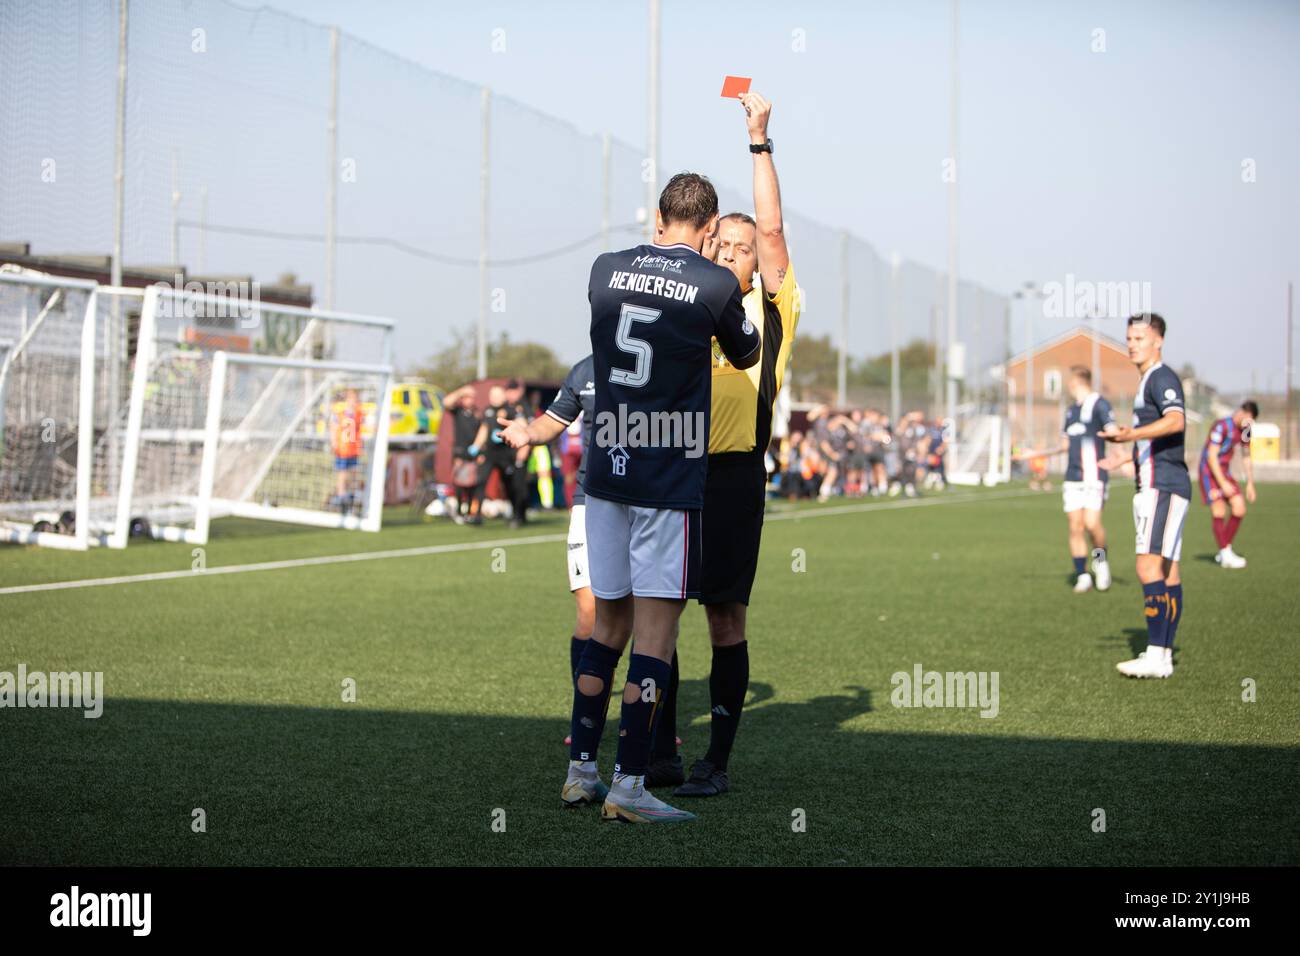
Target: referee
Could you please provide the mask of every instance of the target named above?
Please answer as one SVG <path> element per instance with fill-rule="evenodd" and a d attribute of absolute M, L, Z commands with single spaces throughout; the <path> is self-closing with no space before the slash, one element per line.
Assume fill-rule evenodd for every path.
<path fill-rule="evenodd" d="M 656 738 L 647 786 L 678 784 L 674 797 L 708 797 L 728 791 L 727 767 L 748 688 L 749 672 L 746 614 L 757 566 L 767 477 L 763 458 L 770 442 L 772 413 L 792 347 L 800 310 L 798 292 L 784 236 L 779 187 L 773 160 L 773 143 L 766 133 L 772 105 L 757 92 L 741 96 L 753 155 L 755 217 L 736 212 L 721 218 L 714 260 L 732 271 L 739 281 L 746 316 L 762 337 L 761 360 L 745 371 L 731 366 L 714 343 L 709 451 L 702 524 L 703 559 L 700 602 L 705 606 L 713 652 L 710 677 L 711 717 L 710 746 L 704 757 L 696 761 L 684 783 L 675 739 L 678 666 L 674 655 L 671 689 Z"/>

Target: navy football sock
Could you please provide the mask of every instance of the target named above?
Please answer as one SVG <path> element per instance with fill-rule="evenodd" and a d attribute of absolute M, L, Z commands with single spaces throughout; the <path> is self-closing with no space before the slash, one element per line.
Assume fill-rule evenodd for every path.
<path fill-rule="evenodd" d="M 1179 584 L 1167 586 L 1168 604 L 1167 646 L 1173 648 L 1177 629 L 1183 612 L 1183 588 L 1180 582 Z"/>
<path fill-rule="evenodd" d="M 595 761 L 605 720 L 612 679 L 621 653 L 593 639 L 586 641 L 574 680 L 574 694 L 571 721 L 570 760 Z M 603 683 L 596 694 L 584 694 L 579 687 L 579 680 L 584 674 L 599 678 Z"/>
<path fill-rule="evenodd" d="M 570 670 L 571 676 L 576 676 L 580 660 L 587 641 L 581 640 L 575 636 L 572 636 L 570 650 Z"/>
<path fill-rule="evenodd" d="M 1143 584 L 1145 618 L 1148 632 L 1148 645 L 1168 647 L 1168 598 L 1167 587 L 1164 581 Z"/>
<path fill-rule="evenodd" d="M 670 759 L 677 755 L 676 734 L 677 696 L 680 679 L 680 672 L 677 651 L 673 652 L 671 677 L 666 698 L 660 705 L 661 715 L 651 744 L 651 755 L 653 760 Z"/>
<path fill-rule="evenodd" d="M 620 735 L 615 768 L 616 772 L 633 776 L 643 776 L 648 769 L 650 746 L 657 722 L 662 713 L 660 705 L 668 691 L 671 680 L 671 665 L 656 658 L 634 653 L 630 657 L 626 682 L 638 690 L 632 702 L 628 703 L 625 689 L 620 726 Z"/>
<path fill-rule="evenodd" d="M 1075 556 L 1073 559 L 1074 571 L 1076 576 L 1081 575 L 1086 571 L 1086 557 Z"/>

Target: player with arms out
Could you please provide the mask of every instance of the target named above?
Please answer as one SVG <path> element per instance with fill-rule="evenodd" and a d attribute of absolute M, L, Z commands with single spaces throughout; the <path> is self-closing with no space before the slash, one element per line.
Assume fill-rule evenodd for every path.
<path fill-rule="evenodd" d="M 1250 451 L 1250 432 L 1258 413 L 1258 405 L 1249 399 L 1231 415 L 1215 422 L 1208 435 L 1201 455 L 1198 473 L 1203 502 L 1210 507 L 1214 535 L 1220 549 L 1215 559 L 1223 568 L 1237 569 L 1246 567 L 1246 560 L 1235 553 L 1232 543 L 1246 512 L 1246 502 L 1255 503 L 1256 495 Z M 1230 465 L 1236 446 L 1241 446 L 1246 485 L 1244 494 L 1231 474 Z"/>
<path fill-rule="evenodd" d="M 1183 593 L 1179 565 L 1183 527 L 1190 501 L 1190 479 L 1184 456 L 1185 417 L 1183 388 L 1178 375 L 1161 361 L 1166 324 L 1161 315 L 1144 313 L 1128 319 L 1127 340 L 1129 355 L 1141 377 L 1134 399 L 1133 426 L 1120 426 L 1105 435 L 1108 440 L 1119 443 L 1133 441 L 1132 466 L 1137 481 L 1133 509 L 1136 531 L 1136 571 L 1143 588 L 1148 645 L 1144 654 L 1116 666 L 1123 675 L 1138 678 L 1167 678 L 1173 675 L 1172 647 L 1183 610 Z M 1103 468 L 1119 464 L 1119 458 L 1103 461 Z"/>
<path fill-rule="evenodd" d="M 719 230 L 716 189 L 701 175 L 684 173 L 673 176 L 661 194 L 656 219 L 658 242 L 600 256 L 593 265 L 589 283 L 595 402 L 585 483 L 587 544 L 596 614 L 592 638 L 585 643 L 574 683 L 570 759 L 561 797 L 564 806 L 582 806 L 604 797 L 601 819 L 640 823 L 665 823 L 694 819 L 654 797 L 644 786 L 651 744 L 669 687 L 679 619 L 687 599 L 699 596 L 701 512 L 705 495 L 713 338 L 732 365 L 743 370 L 759 362 L 762 338 L 745 313 L 736 276 L 700 255 L 706 238 Z M 636 640 L 622 693 L 620 732 L 612 785 L 606 789 L 598 775 L 597 752 L 617 664 L 635 629 Z"/>
<path fill-rule="evenodd" d="M 1098 591 L 1107 591 L 1112 583 L 1107 559 L 1105 530 L 1102 519 L 1104 503 L 1108 495 L 1108 470 L 1101 465 L 1105 459 L 1105 435 L 1115 429 L 1113 410 L 1107 400 L 1092 390 L 1092 373 L 1081 365 L 1071 367 L 1068 385 L 1074 404 L 1067 410 L 1062 434 L 1064 441 L 1054 449 L 1025 452 L 1013 457 L 1018 461 L 1060 454 L 1068 454 L 1063 486 L 1064 509 L 1068 523 L 1068 540 L 1076 578 L 1075 593 L 1087 593 L 1095 586 Z M 1088 544 L 1090 538 L 1092 546 L 1092 572 L 1087 571 Z"/>

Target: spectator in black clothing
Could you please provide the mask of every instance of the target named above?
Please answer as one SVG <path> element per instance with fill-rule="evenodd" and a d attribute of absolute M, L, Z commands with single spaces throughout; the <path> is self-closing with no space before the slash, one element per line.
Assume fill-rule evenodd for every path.
<path fill-rule="evenodd" d="M 484 467 L 476 460 L 479 456 L 469 454 L 469 446 L 474 444 L 483 419 L 476 409 L 473 386 L 465 385 L 444 396 L 444 407 L 451 412 L 453 422 L 452 443 L 453 480 L 457 504 L 452 516 L 456 523 L 481 523 L 479 512 L 481 504 L 481 485 L 478 474 Z"/>
<path fill-rule="evenodd" d="M 478 496 L 482 497 L 492 471 L 500 471 L 512 507 L 511 528 L 517 528 L 525 524 L 528 499 L 527 463 L 531 448 L 527 445 L 515 451 L 501 439 L 500 434 L 505 428 L 498 421 L 503 416 L 508 420 L 523 419 L 525 423 L 529 420 L 528 408 L 522 398 L 522 387 L 512 380 L 507 387 L 493 386 L 489 392 L 489 401 L 473 443 L 468 450 L 481 463 Z"/>

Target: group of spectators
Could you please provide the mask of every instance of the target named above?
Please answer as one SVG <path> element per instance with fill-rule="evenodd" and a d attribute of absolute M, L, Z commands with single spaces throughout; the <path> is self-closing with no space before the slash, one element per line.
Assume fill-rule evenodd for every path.
<path fill-rule="evenodd" d="M 777 496 L 793 500 L 802 498 L 826 500 L 834 494 L 851 497 L 904 494 L 915 498 L 919 487 L 941 488 L 946 486 L 944 461 L 948 439 L 942 421 L 927 421 L 920 410 L 905 414 L 894 424 L 883 411 L 868 408 L 837 411 L 820 404 L 808 413 L 805 431 L 791 431 L 774 450 L 773 482 Z"/>
<path fill-rule="evenodd" d="M 779 498 L 826 500 L 835 495 L 851 498 L 883 495 L 916 497 L 921 488 L 945 488 L 946 431 L 941 421 L 927 421 L 921 410 L 907 413 L 894 424 L 884 412 L 870 408 L 841 411 L 820 404 L 809 411 L 803 428 L 774 441 L 768 454 L 769 492 Z M 450 391 L 444 399 L 445 414 L 452 416 L 454 497 L 445 501 L 446 511 L 456 523 L 480 524 L 494 513 L 492 506 L 484 507 L 485 494 L 493 471 L 499 473 L 509 508 L 508 515 L 512 528 L 524 525 L 530 505 L 566 507 L 571 500 L 582 456 L 581 420 L 575 421 L 552 444 L 515 450 L 500 440 L 500 418 L 531 420 L 540 413 L 541 393 L 528 393 L 518 380 L 490 388 L 486 406 L 478 405 L 472 384 Z M 562 474 L 559 490 L 554 479 Z"/>
<path fill-rule="evenodd" d="M 501 419 L 530 421 L 540 413 L 543 396 L 537 391 L 527 392 L 521 382 L 512 379 L 504 386 L 491 386 L 485 407 L 477 404 L 474 385 L 462 386 L 444 396 L 444 414 L 452 416 L 452 474 L 453 498 L 445 502 L 446 511 L 456 523 L 480 524 L 495 511 L 491 504 L 485 507 L 485 494 L 493 472 L 499 473 L 509 508 L 508 515 L 512 528 L 526 524 L 528 508 L 534 504 L 544 508 L 565 507 L 571 499 L 582 452 L 580 423 L 576 422 L 553 443 L 514 450 L 501 440 Z M 557 502 L 554 475 L 562 467 L 564 476 L 563 499 Z"/>

